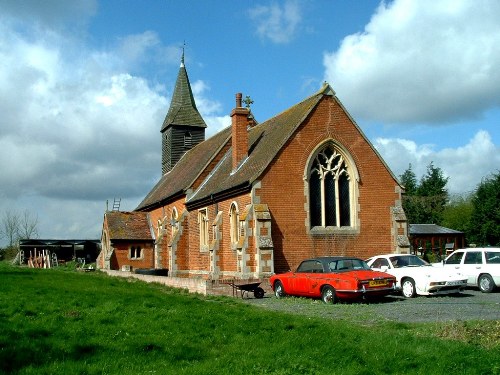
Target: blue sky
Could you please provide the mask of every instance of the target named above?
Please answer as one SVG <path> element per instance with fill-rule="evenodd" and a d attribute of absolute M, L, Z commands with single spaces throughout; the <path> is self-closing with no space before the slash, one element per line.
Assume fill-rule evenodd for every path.
<path fill-rule="evenodd" d="M 122 210 L 133 210 L 161 176 L 161 140 L 159 130 L 168 109 L 184 43 L 187 68 L 199 110 L 208 124 L 207 137 L 229 125 L 236 92 L 253 97 L 252 111 L 260 123 L 316 92 L 324 81 L 329 81 L 342 102 L 397 177 L 411 164 L 419 179 L 431 161 L 449 177 L 448 189 L 453 195 L 471 192 L 483 178 L 500 171 L 500 70 L 495 66 L 500 59 L 500 3 L 496 1 L 427 0 L 363 1 L 174 1 L 88 0 L 16 1 L 0 0 L 0 171 L 0 213 L 28 211 L 38 217 L 39 235 L 44 238 L 99 238 L 107 199 L 122 198 Z"/>

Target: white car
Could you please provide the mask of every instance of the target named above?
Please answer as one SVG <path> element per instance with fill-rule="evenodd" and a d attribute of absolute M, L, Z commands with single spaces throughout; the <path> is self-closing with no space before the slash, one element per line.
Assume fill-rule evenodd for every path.
<path fill-rule="evenodd" d="M 404 298 L 411 298 L 417 295 L 432 295 L 458 293 L 461 292 L 467 283 L 467 278 L 454 270 L 452 271 L 434 267 L 417 256 L 408 254 L 387 254 L 371 257 L 366 261 L 372 269 L 377 270 L 391 274 L 397 278 L 397 288 L 401 290 Z"/>
<path fill-rule="evenodd" d="M 492 248 L 475 248 L 459 249 L 450 254 L 443 262 L 432 264 L 437 267 L 443 267 L 446 269 L 452 269 L 458 271 L 467 277 L 467 285 L 480 288 L 481 292 L 488 293 L 492 292 L 496 287 L 500 287 L 500 248 Z"/>

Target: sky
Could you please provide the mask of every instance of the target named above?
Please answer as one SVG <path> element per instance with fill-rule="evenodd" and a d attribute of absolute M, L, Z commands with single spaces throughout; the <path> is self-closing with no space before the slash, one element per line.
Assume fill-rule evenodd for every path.
<path fill-rule="evenodd" d="M 0 214 L 29 212 L 38 222 L 38 237 L 64 239 L 100 238 L 104 212 L 119 197 L 122 210 L 134 210 L 161 176 L 161 125 L 167 112 L 178 73 L 182 51 L 198 108 L 208 125 L 207 138 L 231 124 L 229 115 L 235 104 L 236 92 L 253 99 L 252 112 L 261 123 L 315 93 L 327 80 L 342 103 L 397 177 L 410 166 L 419 180 L 432 162 L 448 179 L 447 189 L 451 195 L 472 193 L 482 180 L 500 171 L 500 22 L 500 2 L 495 0 L 396 0 L 392 1 L 306 0 L 271 1 L 95 0 L 0 0 Z"/>

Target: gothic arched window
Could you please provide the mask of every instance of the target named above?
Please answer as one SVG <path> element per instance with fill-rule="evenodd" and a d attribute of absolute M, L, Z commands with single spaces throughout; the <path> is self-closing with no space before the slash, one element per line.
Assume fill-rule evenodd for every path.
<path fill-rule="evenodd" d="M 313 158 L 308 171 L 310 228 L 318 227 L 327 228 L 353 227 L 355 215 L 353 211 L 355 191 L 355 174 L 351 169 L 350 162 L 336 149 L 332 143 L 329 143 L 317 152 Z"/>
<path fill-rule="evenodd" d="M 235 202 L 234 201 L 231 205 L 230 212 L 230 233 L 231 243 L 234 244 L 238 243 L 239 239 L 239 215 L 237 206 Z"/>

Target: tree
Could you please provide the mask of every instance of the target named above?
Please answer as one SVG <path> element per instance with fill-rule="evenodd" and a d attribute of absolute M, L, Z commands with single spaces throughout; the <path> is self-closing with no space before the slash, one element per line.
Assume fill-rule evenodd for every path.
<path fill-rule="evenodd" d="M 472 201 L 472 193 L 467 195 L 456 195 L 451 197 L 443 212 L 443 218 L 441 224 L 442 226 L 454 229 L 465 233 L 467 239 L 469 238 L 470 230 L 470 225 L 473 208 Z"/>
<path fill-rule="evenodd" d="M 407 219 L 409 223 L 418 223 L 418 200 L 416 195 L 417 185 L 417 179 L 415 174 L 412 169 L 412 165 L 410 163 L 408 169 L 400 176 L 400 180 L 405 189 L 405 191 L 402 197 L 402 206 L 405 212 Z"/>
<path fill-rule="evenodd" d="M 500 246 L 500 171 L 488 178 L 485 178 L 478 186 L 472 199 L 473 210 L 472 211 L 470 225 L 470 241 L 480 245 L 489 246 L 487 245 Z"/>
<path fill-rule="evenodd" d="M 1 237 L 6 239 L 9 247 L 13 247 L 21 237 L 26 239 L 38 237 L 38 232 L 37 228 L 38 224 L 38 217 L 32 217 L 29 211 L 24 211 L 22 215 L 14 211 L 9 210 L 5 211 L 0 224 L 0 231 Z"/>
<path fill-rule="evenodd" d="M 400 177 L 400 181 L 402 185 L 403 185 L 405 189 L 405 193 L 409 195 L 414 195 L 417 189 L 417 179 L 415 173 L 413 172 L 411 163 L 410 163 L 408 168 Z"/>
<path fill-rule="evenodd" d="M 28 210 L 24 210 L 23 215 L 19 219 L 19 228 L 18 232 L 19 238 L 23 239 L 38 238 L 38 217 L 36 214 L 33 218 L 31 214 Z"/>
<path fill-rule="evenodd" d="M 439 224 L 442 219 L 443 212 L 448 200 L 448 192 L 445 187 L 448 181 L 443 175 L 442 170 L 431 162 L 428 166 L 426 175 L 422 177 L 418 185 L 415 175 L 411 169 L 411 165 L 400 177 L 402 183 L 405 187 L 406 191 L 402 201 L 403 209 L 404 209 L 409 223 L 430 224 Z"/>
<path fill-rule="evenodd" d="M 14 211 L 7 210 L 4 214 L 2 219 L 1 228 L 2 238 L 6 239 L 9 247 L 15 246 L 14 245 L 18 239 L 19 217 Z"/>
<path fill-rule="evenodd" d="M 448 192 L 445 188 L 449 178 L 444 178 L 442 170 L 438 167 L 435 168 L 432 161 L 427 168 L 427 174 L 423 176 L 417 189 L 417 194 L 424 199 L 422 199 L 423 205 L 422 220 L 426 223 L 430 223 L 439 224 L 442 220 L 444 209 L 448 201 Z"/>

